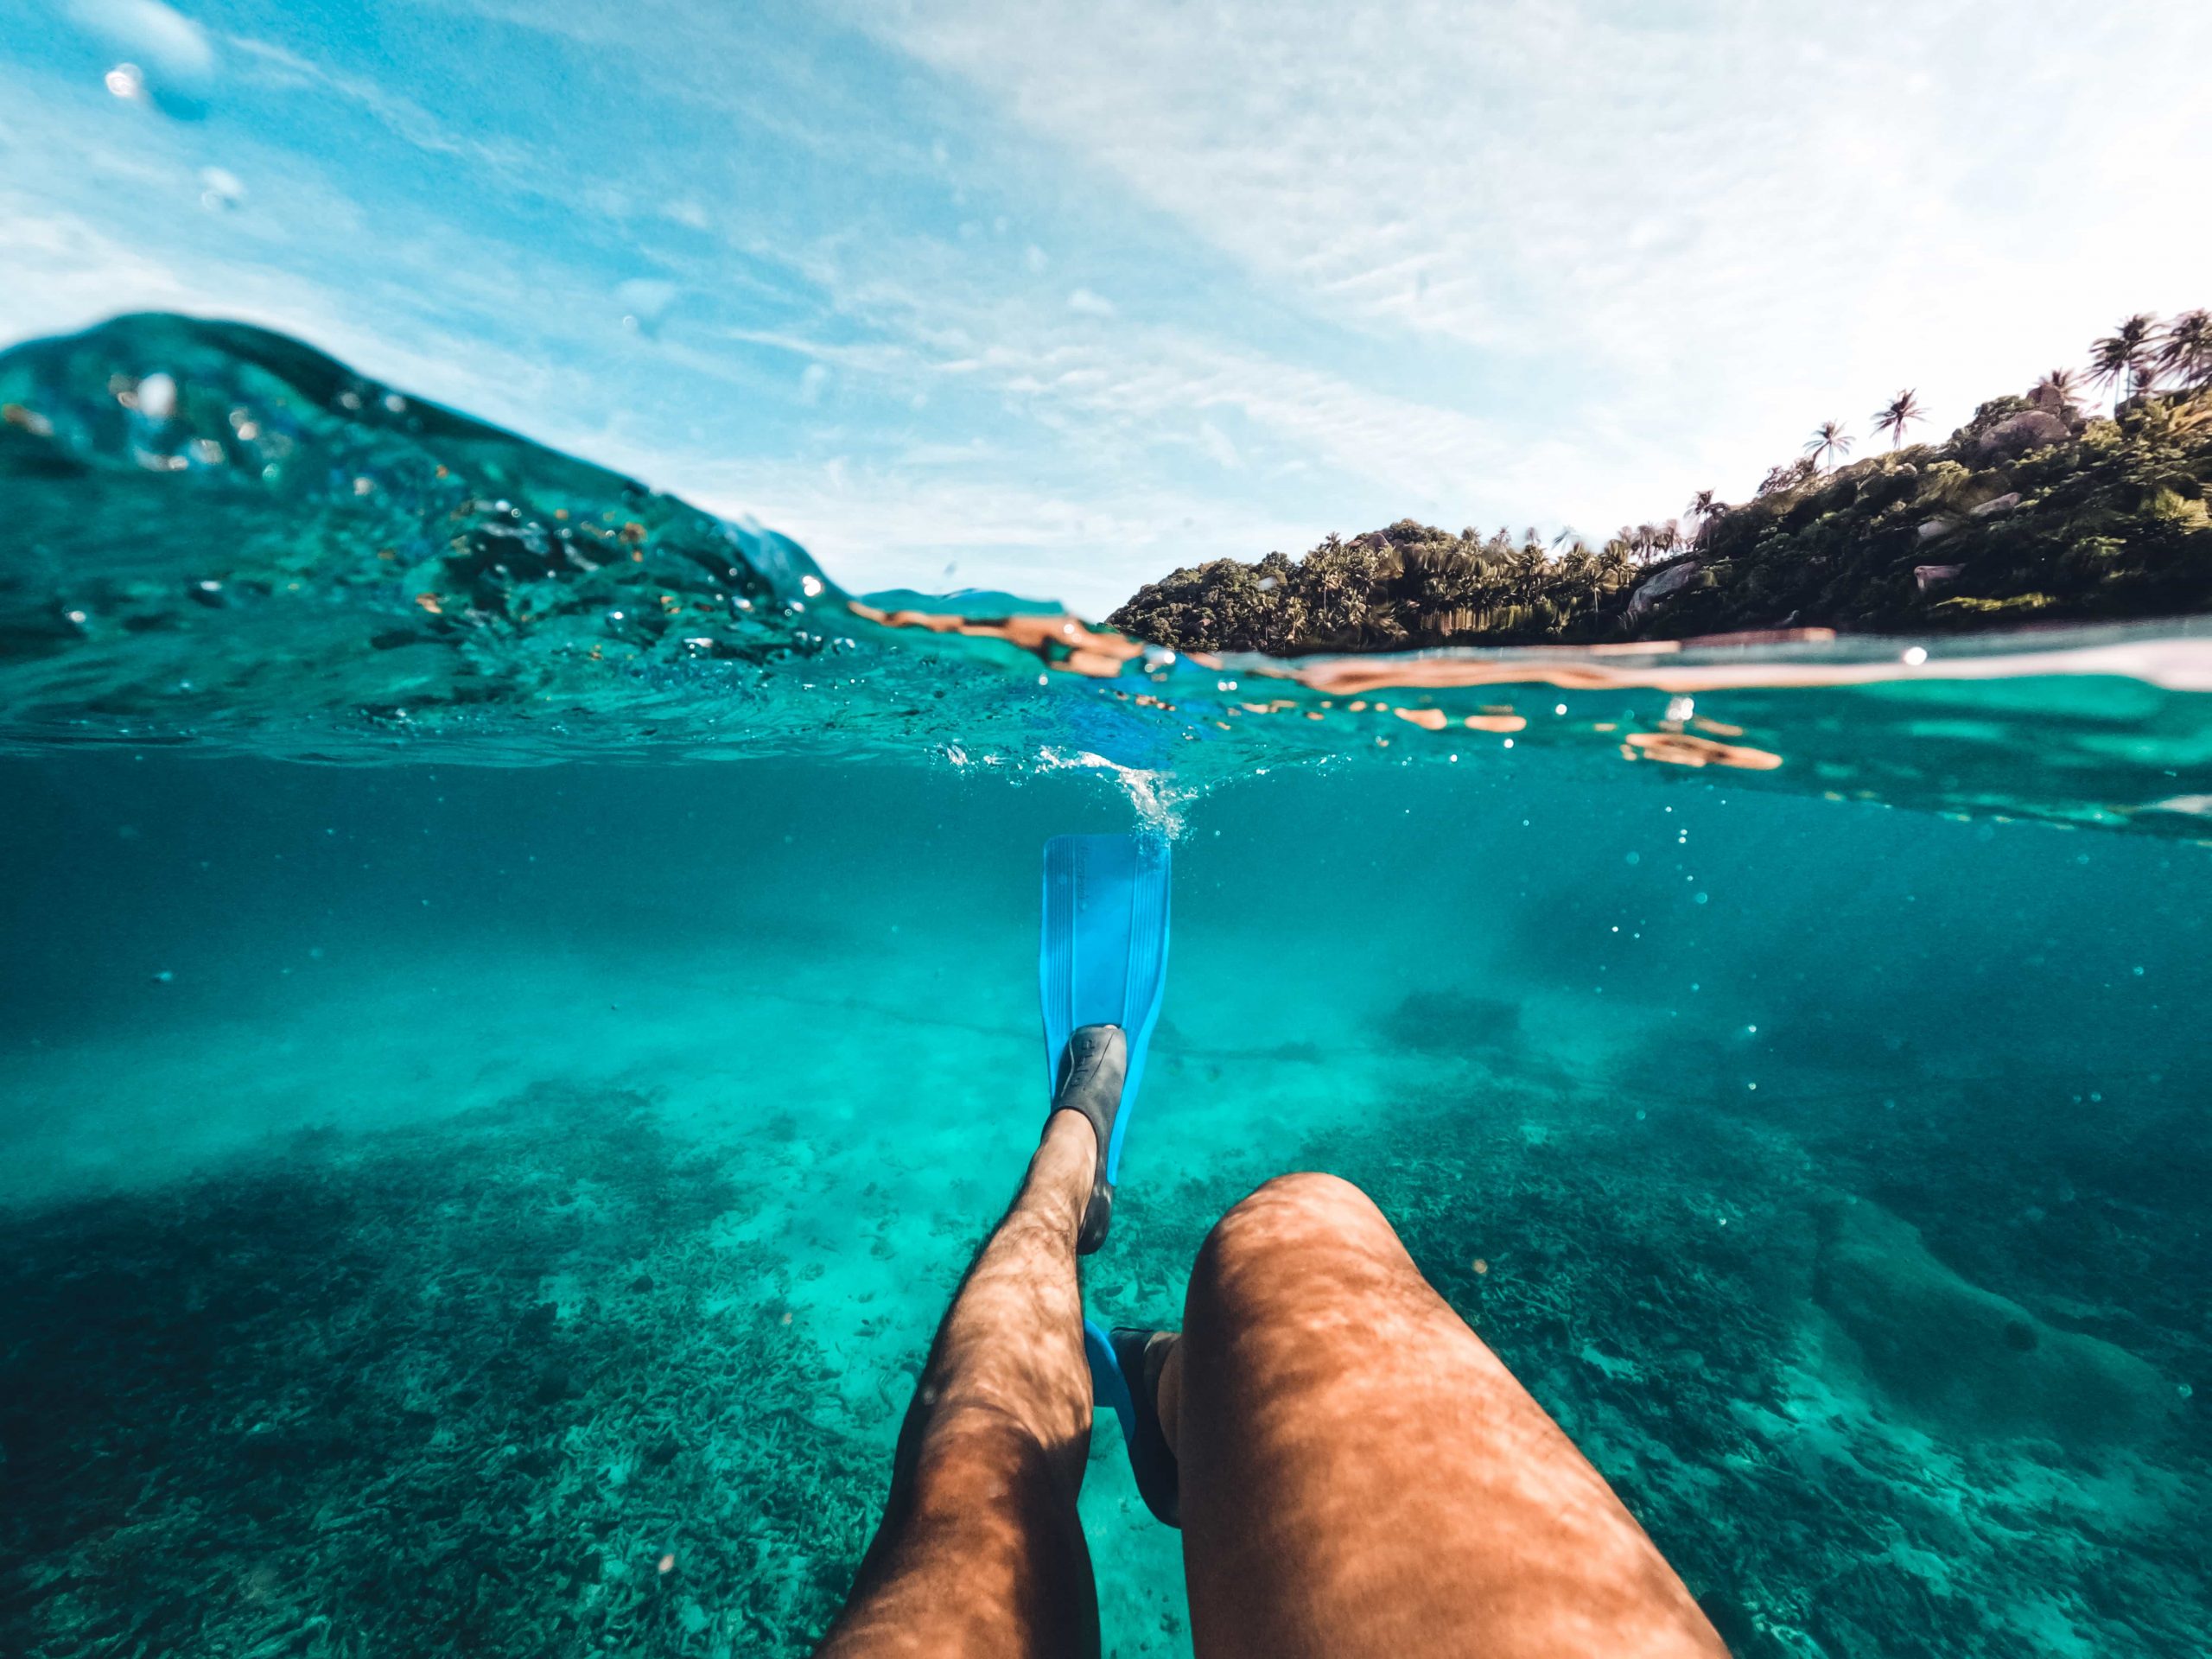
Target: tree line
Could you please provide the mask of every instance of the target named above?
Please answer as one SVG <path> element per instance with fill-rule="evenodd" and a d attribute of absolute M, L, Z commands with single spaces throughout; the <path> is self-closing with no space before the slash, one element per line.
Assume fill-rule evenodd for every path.
<path fill-rule="evenodd" d="M 1227 558 L 1180 569 L 1144 588 L 1108 620 L 1122 631 L 1176 648 L 1296 652 L 1401 649 L 1433 645 L 1586 642 L 1797 626 L 1911 630 L 2037 619 L 2167 614 L 2212 606 L 2212 314 L 2195 308 L 2167 320 L 2138 313 L 2093 343 L 2086 367 L 2052 369 L 2022 394 L 1991 399 L 1943 443 L 1907 443 L 1909 429 L 1927 419 L 1916 388 L 1900 391 L 1870 417 L 1889 449 L 1853 463 L 1853 436 L 1840 420 L 1821 422 L 1796 457 L 1768 471 L 1751 501 L 1733 505 L 1701 489 L 1679 517 L 1622 528 L 1595 548 L 1578 537 L 1438 529 L 1408 519 L 1347 539 L 1332 534 L 1299 559 L 1274 551 L 1254 564 Z M 2089 393 L 2110 391 L 2110 412 L 2088 413 Z"/>

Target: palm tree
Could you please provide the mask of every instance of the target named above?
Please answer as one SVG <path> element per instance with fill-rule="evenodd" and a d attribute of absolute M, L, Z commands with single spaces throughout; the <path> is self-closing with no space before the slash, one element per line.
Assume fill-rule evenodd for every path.
<path fill-rule="evenodd" d="M 1909 423 L 1924 422 L 1925 416 L 1914 389 L 1907 389 L 1901 391 L 1872 417 L 1873 430 L 1878 435 L 1886 432 L 1891 436 L 1893 450 L 1900 446 L 1904 430 Z"/>
<path fill-rule="evenodd" d="M 1596 567 L 1600 577 L 1611 586 L 1618 586 L 1625 582 L 1635 569 L 1635 557 L 1628 540 L 1629 532 L 1624 529 L 1606 542 L 1597 561 Z"/>
<path fill-rule="evenodd" d="M 1683 516 L 1687 519 L 1701 524 L 1719 511 L 1722 505 L 1713 489 L 1700 489 L 1688 505 Z"/>
<path fill-rule="evenodd" d="M 2060 367 L 2049 372 L 2036 382 L 2030 393 L 2030 401 L 2051 405 L 2055 413 L 2070 420 L 2079 413 L 2080 377 L 2073 369 Z"/>
<path fill-rule="evenodd" d="M 1507 571 L 1512 581 L 1516 597 L 1522 603 L 1531 602 L 1540 594 L 1548 562 L 1544 550 L 1539 545 L 1525 545 L 1509 551 L 1506 561 Z"/>
<path fill-rule="evenodd" d="M 2158 365 L 2174 375 L 2189 389 L 2196 390 L 2212 385 L 2212 313 L 2198 308 L 2176 316 L 2165 327 L 2158 349 Z"/>
<path fill-rule="evenodd" d="M 1819 425 L 1806 445 L 1804 453 L 1811 461 L 1815 470 L 1849 453 L 1853 442 L 1840 422 L 1827 420 Z"/>
<path fill-rule="evenodd" d="M 2145 390 L 2155 368 L 2152 343 L 2158 325 L 2155 315 L 2143 312 L 2126 318 L 2112 334 L 2093 342 L 2089 378 L 2092 384 L 2113 386 L 2115 408 L 2126 397 Z"/>

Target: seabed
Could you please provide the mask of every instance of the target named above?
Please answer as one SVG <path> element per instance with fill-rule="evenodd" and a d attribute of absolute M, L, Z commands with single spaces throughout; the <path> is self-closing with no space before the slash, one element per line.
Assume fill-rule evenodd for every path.
<path fill-rule="evenodd" d="M 117 756 L 14 763 L 16 867 L 44 873 L 11 899 L 6 1105 L 0 1112 L 0 1648 L 28 1656 L 803 1654 L 836 1608 L 883 1497 L 893 1437 L 936 1317 L 1033 1145 L 1045 1085 L 1033 1006 L 1034 851 L 1046 832 L 1126 823 L 1123 803 L 1099 787 L 776 769 L 357 772 Z M 1798 799 L 1369 778 L 1232 791 L 1194 812 L 1179 860 L 1175 958 L 1109 1248 L 1088 1270 L 1090 1309 L 1103 1321 L 1172 1321 L 1195 1248 L 1223 1207 L 1274 1172 L 1318 1166 L 1364 1185 L 1423 1268 L 1616 1484 L 1740 1656 L 2196 1654 L 2212 1609 L 2212 1440 L 2202 1413 L 2212 1146 L 2196 1026 L 2149 1008 L 2202 1007 L 2202 855 L 2155 842 L 2013 826 L 1995 850 L 1973 825 Z M 1098 1424 L 1083 1502 L 1112 1654 L 1187 1653 L 1177 1538 L 1144 1514 L 1109 1417 Z M 1694 821 L 1719 902 L 1696 906 L 1664 862 Z M 2117 925 L 2116 899 L 2166 883 L 2176 921 Z M 2039 965 L 2016 954 L 2031 893 Z"/>

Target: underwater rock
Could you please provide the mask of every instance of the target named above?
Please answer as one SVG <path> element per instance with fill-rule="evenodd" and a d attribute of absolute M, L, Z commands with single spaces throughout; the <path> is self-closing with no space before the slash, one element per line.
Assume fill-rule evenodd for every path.
<path fill-rule="evenodd" d="M 1519 1036 L 1520 1010 L 1517 1003 L 1452 988 L 1414 991 L 1400 1001 L 1382 1025 L 1389 1039 L 1401 1047 L 1428 1053 L 1454 1053 L 1510 1046 Z"/>
<path fill-rule="evenodd" d="M 2173 1392 L 2146 1362 L 2108 1341 L 2052 1327 L 2018 1304 L 1965 1280 L 1929 1252 L 1916 1229 L 1870 1201 L 1836 1202 L 1819 1214 L 1820 1245 L 1815 1279 L 1815 1300 L 1854 1339 L 1871 1377 L 1898 1404 L 1959 1433 L 1989 1436 L 2045 1436 L 2072 1443 L 2140 1443 L 2171 1419 Z"/>

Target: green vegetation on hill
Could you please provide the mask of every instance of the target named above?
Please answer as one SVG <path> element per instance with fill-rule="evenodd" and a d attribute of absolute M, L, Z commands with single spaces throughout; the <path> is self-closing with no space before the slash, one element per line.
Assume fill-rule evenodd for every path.
<path fill-rule="evenodd" d="M 1274 552 L 1253 565 L 1228 558 L 1181 569 L 1142 588 L 1108 620 L 1117 629 L 1171 647 L 1294 652 L 1665 639 L 1799 626 L 1912 632 L 2051 620 L 2118 620 L 2212 609 L 2212 321 L 2197 310 L 2165 323 L 2135 316 L 2094 347 L 2088 375 L 2054 370 L 2025 395 L 1995 397 L 1942 444 L 1904 444 L 1905 428 L 1923 419 L 1916 393 L 1904 391 L 1873 417 L 1891 450 L 1844 465 L 1853 441 L 1839 422 L 1822 422 L 1801 458 L 1772 469 L 1752 500 L 1732 506 L 1701 491 L 1684 519 L 1623 530 L 1601 546 L 1546 544 L 1535 532 L 1452 533 L 1407 520 L 1345 541 L 1332 535 L 1298 561 Z M 2111 416 L 2084 415 L 2078 389 L 2083 379 L 2125 393 Z"/>

